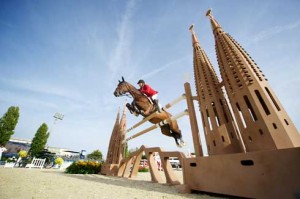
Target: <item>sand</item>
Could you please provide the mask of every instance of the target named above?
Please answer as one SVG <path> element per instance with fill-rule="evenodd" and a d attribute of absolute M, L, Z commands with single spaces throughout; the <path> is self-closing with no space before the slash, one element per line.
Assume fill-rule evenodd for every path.
<path fill-rule="evenodd" d="M 116 177 L 110 177 L 101 175 L 93 174 L 82 175 L 78 174 L 66 174 L 62 171 L 57 169 L 36 169 L 14 168 L 2 168 L 0 170 L 0 199 L 33 199 L 42 198 L 69 199 L 86 198 L 109 199 L 167 199 L 192 198 L 196 199 L 203 198 L 217 198 L 202 194 L 179 194 L 175 186 L 169 186 L 165 184 L 152 183 L 150 180 L 150 173 L 139 173 L 135 180 Z M 177 170 L 179 177 L 181 172 Z"/>

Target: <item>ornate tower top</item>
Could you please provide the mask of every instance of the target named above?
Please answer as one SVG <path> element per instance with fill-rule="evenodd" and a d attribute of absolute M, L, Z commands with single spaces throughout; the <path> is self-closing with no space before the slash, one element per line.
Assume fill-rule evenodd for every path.
<path fill-rule="evenodd" d="M 194 24 L 192 24 L 189 29 L 192 34 L 192 41 L 193 47 L 196 43 L 200 43 L 199 42 L 196 36 L 194 29 Z"/>
<path fill-rule="evenodd" d="M 210 19 L 213 31 L 214 31 L 218 28 L 221 28 L 220 24 L 216 21 L 212 15 L 212 9 L 209 9 L 206 14 L 206 17 L 207 15 Z"/>

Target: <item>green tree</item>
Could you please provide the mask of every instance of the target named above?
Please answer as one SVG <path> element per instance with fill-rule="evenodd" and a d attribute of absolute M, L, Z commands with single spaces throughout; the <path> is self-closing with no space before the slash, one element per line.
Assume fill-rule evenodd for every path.
<path fill-rule="evenodd" d="M 16 107 L 13 106 L 9 107 L 7 112 L 4 114 L 2 118 L 0 118 L 0 145 L 1 145 L 5 146 L 6 144 L 14 133 L 14 130 L 18 122 L 19 116 L 19 107 Z"/>
<path fill-rule="evenodd" d="M 97 160 L 101 161 L 102 159 L 102 152 L 100 150 L 96 150 L 94 151 L 90 154 L 87 155 L 87 157 L 88 159 Z"/>
<path fill-rule="evenodd" d="M 129 153 L 130 154 L 128 149 L 128 145 L 126 141 L 125 146 L 125 150 L 124 155 L 125 153 L 125 158 L 129 157 Z"/>
<path fill-rule="evenodd" d="M 32 141 L 31 147 L 29 151 L 31 157 L 35 157 L 36 156 L 40 153 L 42 152 L 45 147 L 49 136 L 48 129 L 47 125 L 44 122 L 39 128 L 36 133 Z"/>

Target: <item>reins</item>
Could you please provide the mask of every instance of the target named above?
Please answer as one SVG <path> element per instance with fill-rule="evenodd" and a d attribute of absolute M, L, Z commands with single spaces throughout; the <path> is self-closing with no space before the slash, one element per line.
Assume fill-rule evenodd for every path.
<path fill-rule="evenodd" d="M 129 84 L 129 83 L 125 81 L 124 84 L 125 82 L 126 89 L 127 87 L 129 94 L 130 92 L 130 95 L 126 94 L 123 94 L 129 97 L 135 98 L 137 94 L 138 95 L 139 95 L 143 96 L 142 92 L 141 94 L 135 93 L 134 93 L 128 84 Z"/>

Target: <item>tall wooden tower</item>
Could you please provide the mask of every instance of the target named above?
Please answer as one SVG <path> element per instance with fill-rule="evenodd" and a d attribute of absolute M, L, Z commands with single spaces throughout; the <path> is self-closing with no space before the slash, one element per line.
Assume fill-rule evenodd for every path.
<path fill-rule="evenodd" d="M 220 86 L 220 83 L 213 67 L 210 61 L 205 52 L 201 47 L 192 25 L 190 28 L 192 35 L 194 71 L 194 76 L 198 99 L 204 132 L 209 155 L 232 153 L 237 153 L 243 151 L 243 146 L 233 119 L 228 107 L 227 103 L 222 90 Z"/>
<path fill-rule="evenodd" d="M 120 108 L 117 114 L 116 120 L 113 128 L 111 136 L 107 153 L 106 160 L 105 164 L 114 164 L 118 163 L 116 161 L 115 155 L 117 152 L 115 151 L 116 145 L 116 138 L 118 137 L 120 126 Z"/>
<path fill-rule="evenodd" d="M 102 165 L 101 170 L 101 174 L 110 175 L 117 175 L 118 168 L 120 163 L 123 158 L 125 146 L 126 145 L 122 143 L 124 139 L 126 130 L 126 109 L 125 105 L 122 116 L 120 121 L 120 109 L 118 112 L 113 130 L 111 136 L 107 154 L 106 162 Z"/>
<path fill-rule="evenodd" d="M 247 151 L 271 150 L 296 147 L 300 146 L 300 136 L 295 126 L 273 91 L 261 70 L 249 55 L 228 33 L 224 32 L 222 28 L 212 15 L 211 10 L 208 10 L 207 15 L 210 19 L 215 41 L 216 52 L 223 82 L 229 98 L 237 123 Z"/>

